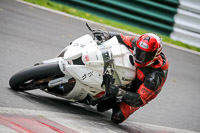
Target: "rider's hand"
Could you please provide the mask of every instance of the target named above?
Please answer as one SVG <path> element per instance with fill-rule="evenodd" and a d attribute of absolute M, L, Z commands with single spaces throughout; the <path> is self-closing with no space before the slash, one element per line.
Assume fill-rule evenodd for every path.
<path fill-rule="evenodd" d="M 92 32 L 94 36 L 97 40 L 104 41 L 108 40 L 110 37 L 109 32 L 100 30 L 93 30 L 93 32 Z"/>
<path fill-rule="evenodd" d="M 109 89 L 107 91 L 107 96 L 116 97 L 117 96 L 119 91 L 119 87 L 118 87 L 115 85 L 114 84 L 110 84 Z"/>

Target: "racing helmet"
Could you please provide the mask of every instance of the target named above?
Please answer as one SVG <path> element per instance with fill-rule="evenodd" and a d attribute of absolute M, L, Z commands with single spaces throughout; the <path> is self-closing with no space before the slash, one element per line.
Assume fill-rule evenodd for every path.
<path fill-rule="evenodd" d="M 147 33 L 142 35 L 138 38 L 138 39 L 136 43 L 136 47 L 135 45 L 134 50 L 133 56 L 134 54 L 135 62 L 136 66 L 145 67 L 145 66 L 149 66 L 155 62 L 158 58 L 161 52 L 162 48 L 162 39 L 157 35 L 153 33 Z"/>

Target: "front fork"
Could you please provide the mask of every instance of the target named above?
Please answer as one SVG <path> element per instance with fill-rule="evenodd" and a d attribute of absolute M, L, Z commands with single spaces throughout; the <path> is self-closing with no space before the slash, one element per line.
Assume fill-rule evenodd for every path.
<path fill-rule="evenodd" d="M 42 60 L 42 64 L 54 63 L 58 63 L 59 65 L 60 70 L 64 73 L 62 74 L 66 74 L 64 75 L 66 76 L 62 77 L 49 81 L 48 86 L 49 87 L 51 88 L 56 86 L 68 83 L 69 79 L 73 78 L 68 72 L 66 69 L 67 62 L 64 61 L 63 57 L 59 57 L 51 59 L 43 61 Z"/>

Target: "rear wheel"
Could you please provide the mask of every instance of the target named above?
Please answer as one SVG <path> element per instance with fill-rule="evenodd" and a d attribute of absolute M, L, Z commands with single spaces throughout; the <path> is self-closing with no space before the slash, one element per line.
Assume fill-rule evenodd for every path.
<path fill-rule="evenodd" d="M 15 74 L 11 77 L 9 81 L 10 87 L 14 90 L 19 91 L 23 91 L 37 89 L 42 89 L 46 87 L 47 87 L 49 81 L 56 78 L 64 76 L 64 75 L 61 71 L 59 67 L 58 63 L 53 63 L 51 64 L 43 64 L 35 66 L 32 67 L 21 71 Z"/>

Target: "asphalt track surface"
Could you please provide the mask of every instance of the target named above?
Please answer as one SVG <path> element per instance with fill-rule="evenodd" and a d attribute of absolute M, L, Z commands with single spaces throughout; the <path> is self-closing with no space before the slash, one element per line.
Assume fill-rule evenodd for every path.
<path fill-rule="evenodd" d="M 85 34 L 90 34 L 85 25 L 85 21 L 47 11 L 12 0 L 0 0 L 0 73 L 1 71 L 0 80 L 0 113 L 3 113 L 16 110 L 18 109 L 18 114 L 28 114 L 27 110 L 35 112 L 39 111 L 60 113 L 65 114 L 74 122 L 70 125 L 76 126 L 76 124 L 84 127 L 92 132 L 98 132 L 102 131 L 106 132 L 147 132 L 141 125 L 137 125 L 137 123 L 144 123 L 148 124 L 181 129 L 200 132 L 200 66 L 200 56 L 180 50 L 164 45 L 163 50 L 167 56 L 169 61 L 169 73 L 167 81 L 158 97 L 147 105 L 141 108 L 137 111 L 123 123 L 119 125 L 112 124 L 110 121 L 111 112 L 98 113 L 95 108 L 80 104 L 67 102 L 66 100 L 49 95 L 39 90 L 30 91 L 25 93 L 19 92 L 15 92 L 9 88 L 8 82 L 10 77 L 15 73 L 20 70 L 31 66 L 37 62 L 55 57 L 65 46 L 75 39 Z M 92 27 L 101 28 L 101 29 L 115 31 L 99 25 L 91 24 Z M 26 110 L 26 112 L 20 112 L 19 110 Z M 155 132 L 154 130 L 148 130 L 148 132 Z M 43 113 L 47 115 L 49 113 Z"/>

